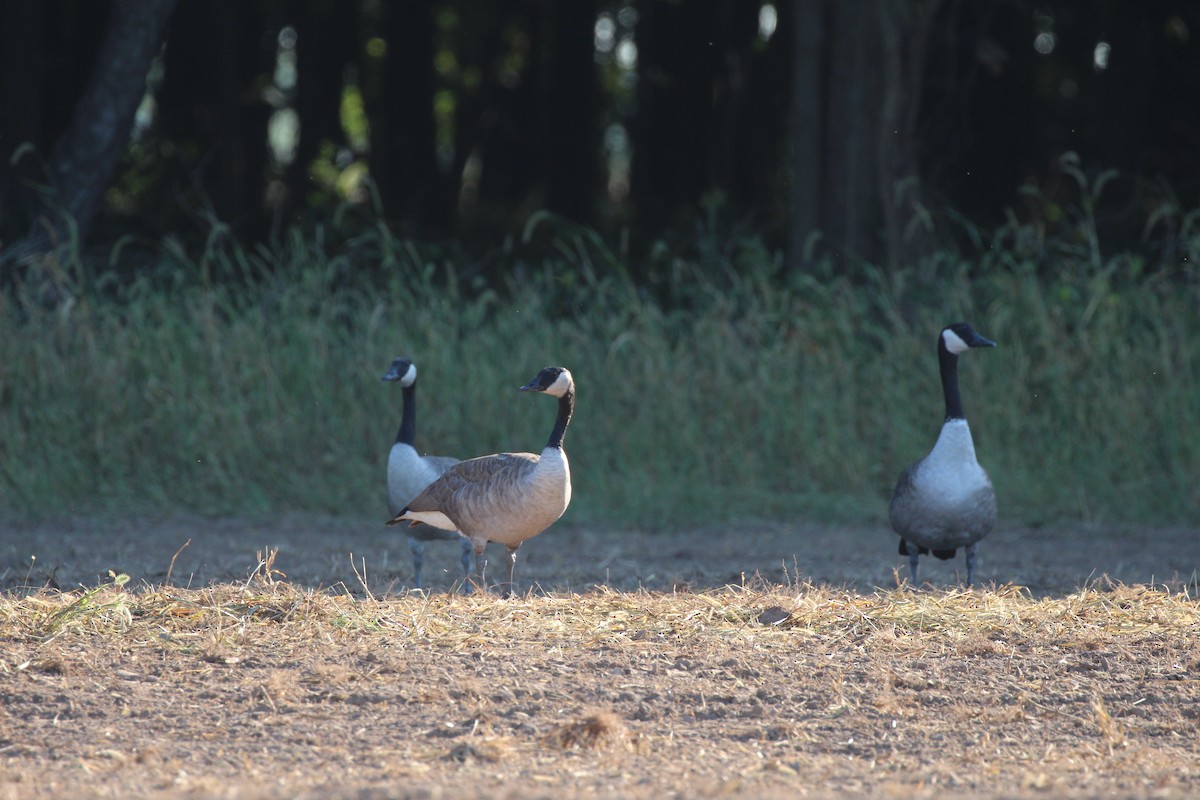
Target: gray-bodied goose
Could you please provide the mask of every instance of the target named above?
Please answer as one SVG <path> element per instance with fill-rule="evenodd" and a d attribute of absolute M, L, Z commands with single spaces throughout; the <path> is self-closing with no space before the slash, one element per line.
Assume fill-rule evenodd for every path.
<path fill-rule="evenodd" d="M 573 412 L 575 389 L 571 373 L 563 367 L 546 367 L 519 391 L 543 392 L 558 398 L 558 413 L 548 441 L 540 455 L 529 453 L 502 453 L 478 457 L 455 464 L 416 497 L 387 524 L 424 523 L 446 530 L 456 530 L 469 540 L 475 554 L 476 580 L 480 587 L 485 587 L 485 547 L 490 540 L 507 547 L 507 572 L 502 594 L 511 594 L 517 549 L 523 542 L 539 534 L 560 518 L 569 505 L 572 490 L 568 460 L 563 448 L 564 437 Z"/>
<path fill-rule="evenodd" d="M 929 454 L 906 468 L 899 477 L 889 507 L 889 519 L 894 530 L 900 536 L 899 553 L 909 557 L 913 586 L 918 585 L 918 555 L 931 553 L 940 560 L 953 558 L 958 548 L 965 548 L 968 586 L 972 584 L 976 558 L 976 546 L 993 528 L 997 515 L 996 498 L 990 479 L 978 462 L 970 429 L 963 413 L 958 383 L 957 364 L 959 355 L 974 347 L 995 347 L 996 343 L 978 334 L 968 323 L 955 323 L 944 328 L 939 335 L 937 349 L 946 410 L 946 417 L 937 441 Z"/>
<path fill-rule="evenodd" d="M 397 357 L 383 376 L 382 381 L 399 382 L 402 388 L 403 407 L 401 424 L 389 454 L 387 469 L 387 481 L 389 513 L 395 515 L 425 488 L 459 460 L 451 457 L 420 455 L 415 448 L 417 367 L 409 358 Z M 453 540 L 461 538 L 455 533 L 425 525 L 417 525 L 407 530 L 413 563 L 415 588 L 422 588 L 422 570 L 424 559 L 424 542 L 436 540 Z M 469 577 L 471 558 L 470 542 L 462 540 L 461 560 L 464 577 Z"/>

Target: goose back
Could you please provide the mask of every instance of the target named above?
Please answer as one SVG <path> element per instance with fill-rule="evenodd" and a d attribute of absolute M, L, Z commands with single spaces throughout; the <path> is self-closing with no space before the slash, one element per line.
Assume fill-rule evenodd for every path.
<path fill-rule="evenodd" d="M 515 547 L 548 527 L 560 518 L 571 500 L 570 468 L 566 455 L 560 447 L 546 447 L 540 455 L 529 453 L 502 453 L 465 460 L 454 465 L 438 480 L 408 504 L 408 518 L 439 527 L 458 530 L 469 537 L 481 536 L 509 547 Z"/>

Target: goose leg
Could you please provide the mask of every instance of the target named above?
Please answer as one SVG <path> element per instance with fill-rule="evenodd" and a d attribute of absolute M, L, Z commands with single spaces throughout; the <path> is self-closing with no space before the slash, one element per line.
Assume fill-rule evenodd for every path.
<path fill-rule="evenodd" d="M 965 547 L 967 574 L 967 580 L 966 584 L 969 589 L 973 584 L 973 579 L 976 563 L 976 544 L 972 544 Z"/>
<path fill-rule="evenodd" d="M 512 594 L 514 587 L 514 573 L 517 548 L 513 547 L 507 549 L 506 556 L 506 582 L 504 587 L 502 596 L 507 598 Z"/>
<path fill-rule="evenodd" d="M 461 537 L 461 561 L 464 578 L 469 580 L 471 571 L 471 567 L 473 547 L 471 541 L 465 537 Z"/>
<path fill-rule="evenodd" d="M 919 559 L 919 555 L 918 548 L 910 543 L 908 546 L 909 554 L 909 560 L 911 576 L 911 580 L 914 588 L 919 587 L 918 573 Z"/>
<path fill-rule="evenodd" d="M 485 553 L 486 541 L 478 543 L 473 543 L 473 549 L 476 573 L 475 578 L 475 583 L 480 592 L 486 592 L 486 574 L 487 561 Z"/>
<path fill-rule="evenodd" d="M 422 579 L 422 572 L 424 557 L 424 543 L 415 537 L 409 536 L 409 545 L 412 557 L 414 573 L 414 588 L 419 589 L 423 588 Z"/>

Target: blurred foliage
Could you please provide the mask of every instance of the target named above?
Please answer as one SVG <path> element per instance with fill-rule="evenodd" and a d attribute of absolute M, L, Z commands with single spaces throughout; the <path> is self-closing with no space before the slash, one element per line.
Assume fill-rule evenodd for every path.
<path fill-rule="evenodd" d="M 163 56 L 150 74 L 134 137 L 109 193 L 96 239 L 102 250 L 124 235 L 203 241 L 214 218 L 247 246 L 281 236 L 290 225 L 329 221 L 346 202 L 368 207 L 408 235 L 425 240 L 455 239 L 465 252 L 480 258 L 543 209 L 619 239 L 635 274 L 659 272 L 661 241 L 677 252 L 719 222 L 732 238 L 758 237 L 773 251 L 785 243 L 798 179 L 792 176 L 796 5 L 773 2 L 581 0 L 582 15 L 527 0 L 426 0 L 402 6 L 370 0 L 339 4 L 321 0 L 182 0 Z M 1074 185 L 1080 178 L 1098 191 L 1112 168 L 1129 178 L 1105 189 L 1118 200 L 1091 221 L 1120 248 L 1177 239 L 1186 210 L 1200 205 L 1194 143 L 1200 117 L 1193 99 L 1200 86 L 1200 11 L 1189 0 L 1169 0 L 1155 5 L 1058 0 L 1032 5 L 1012 0 L 947 0 L 925 30 L 885 30 L 888 36 L 927 37 L 928 56 L 898 98 L 912 122 L 916 161 L 871 187 L 881 202 L 912 202 L 902 241 L 885 246 L 924 254 L 958 244 L 954 210 L 985 230 L 1004 224 L 1007 214 L 1032 227 L 1074 225 L 1064 214 L 1084 207 Z M 67 0 L 52 7 L 0 4 L 0 23 L 10 22 L 0 53 L 28 82 L 9 82 L 0 93 L 0 243 L 11 243 L 28 231 L 30 203 L 45 190 L 45 163 L 86 80 L 108 4 Z M 842 208 L 828 176 L 820 177 L 824 214 L 865 214 L 871 218 L 859 257 L 873 258 L 885 237 L 877 210 Z M 842 258 L 832 218 L 808 244 L 809 255 Z M 685 30 L 709 36 L 703 58 L 678 45 Z M 832 128 L 821 134 L 824 163 L 833 144 L 857 132 Z M 825 10 L 823 49 L 846 46 Z M 822 73 L 824 96 L 852 93 L 835 75 Z M 914 1 L 872 23 L 910 19 L 923 5 Z M 688 124 L 665 132 L 659 107 Z M 1175 251 L 1156 248 L 1162 263 L 1174 263 Z M 563 117 L 584 120 L 576 129 L 555 123 Z"/>
<path fill-rule="evenodd" d="M 79 302 L 55 313 L 9 299 L 0 309 L 0 507 L 23 513 L 267 512 L 278 507 L 367 516 L 383 508 L 383 465 L 400 412 L 398 396 L 377 378 L 395 354 L 407 354 L 421 364 L 419 447 L 460 456 L 541 447 L 551 412 L 514 391 L 544 364 L 569 365 L 579 384 L 579 409 L 568 438 L 577 488 L 572 519 L 655 526 L 754 518 L 883 521 L 892 481 L 904 465 L 927 451 L 942 420 L 934 337 L 944 323 L 966 318 L 1001 346 L 963 359 L 963 392 L 982 461 L 994 476 L 1005 521 L 1035 524 L 1056 520 L 1194 522 L 1200 499 L 1192 479 L 1200 465 L 1200 275 L 1192 265 L 1200 242 L 1191 223 L 1174 243 L 1188 267 L 1164 267 L 1085 239 L 1094 230 L 1082 208 L 1069 212 L 1078 223 L 1061 235 L 1014 221 L 959 252 L 948 251 L 896 272 L 824 262 L 811 272 L 789 271 L 757 237 L 705 226 L 686 251 L 660 247 L 650 281 L 633 281 L 627 260 L 595 231 L 544 213 L 485 263 L 465 259 L 454 248 L 420 245 L 347 206 L 343 228 L 291 229 L 274 244 L 248 248 L 216 228 L 201 249 L 126 240 L 112 254 L 112 264 L 142 263 L 135 277 L 77 277 Z"/>
<path fill-rule="evenodd" d="M 1200 464 L 1200 332 L 1197 311 L 1200 198 L 1185 146 L 1197 107 L 1176 105 L 1196 79 L 1192 6 L 1107 4 L 1096 17 L 1124 23 L 1104 32 L 1079 2 L 944 4 L 958 16 L 930 63 L 962 81 L 925 83 L 921 174 L 879 184 L 916 201 L 902 233 L 916 255 L 894 268 L 843 251 L 817 231 L 804 238 L 803 270 L 783 254 L 790 158 L 785 108 L 789 19 L 782 3 L 775 34 L 756 33 L 745 6 L 720 0 L 684 4 L 596 2 L 581 44 L 531 2 L 425 2 L 428 19 L 401 15 L 393 4 L 226 2 L 179 4 L 188 37 L 174 37 L 152 100 L 158 109 L 125 154 L 97 236 L 84 243 L 70 224 L 39 267 L 70 302 L 46 304 L 46 283 L 0 293 L 0 508 L 26 514 L 187 510 L 248 513 L 286 507 L 367 515 L 383 508 L 382 463 L 397 421 L 398 399 L 377 376 L 402 351 L 422 365 L 420 441 L 431 450 L 465 456 L 502 449 L 537 449 L 550 425 L 547 410 L 510 392 L 549 362 L 571 366 L 580 386 L 580 409 L 568 439 L 578 484 L 573 517 L 653 526 L 756 517 L 882 520 L 893 477 L 932 444 L 942 410 L 932 338 L 944 323 L 966 318 L 1002 346 L 963 365 L 965 404 L 1007 520 L 1036 523 L 1059 518 L 1194 522 L 1200 502 L 1192 477 Z M 42 168 L 61 108 L 7 158 L 0 237 L 8 243 L 28 224 L 12 189 L 47 195 Z M 673 20 L 717 12 L 730 14 L 712 53 L 675 55 L 707 76 L 692 86 L 667 64 Z M 1127 100 L 1138 91 L 1179 113 L 1159 125 L 1084 124 L 1115 120 L 1123 109 L 1101 103 L 1107 91 Z M 664 94 L 698 120 L 695 140 L 645 130 L 649 106 Z M 303 132 L 292 164 L 269 150 L 264 131 L 293 111 Z M 589 119 L 594 140 L 554 134 L 550 111 L 568 107 Z M 390 70 L 425 43 L 429 51 L 401 103 Z M 582 214 L 564 213 L 552 198 L 565 186 L 588 194 Z M 1097 37 L 1111 33 L 1113 62 L 1102 69 L 1090 62 Z M 1043 54 L 1029 47 L 1030 20 L 1060 44 Z M 572 81 L 556 82 L 583 47 L 594 57 Z M 676 179 L 646 183 L 645 168 L 670 159 Z M 80 88 L 81 76 L 54 74 L 46 86 Z M 85 43 L 87 32 L 67 25 L 62 43 Z M 602 158 L 601 176 L 572 168 Z M 1036 97 L 1037 113 L 1012 115 Z M 1117 56 L 1153 52 L 1144 64 Z M 330 49 L 313 59 L 314 36 Z"/>

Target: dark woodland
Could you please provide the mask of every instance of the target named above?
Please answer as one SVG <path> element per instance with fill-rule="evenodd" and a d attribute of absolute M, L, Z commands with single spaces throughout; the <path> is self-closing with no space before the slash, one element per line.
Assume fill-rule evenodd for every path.
<path fill-rule="evenodd" d="M 217 231 L 243 242 L 271 242 L 293 227 L 385 220 L 401 235 L 478 261 L 520 232 L 539 211 L 598 232 L 639 267 L 662 244 L 685 252 L 705 229 L 757 236 L 796 269 L 818 258 L 896 267 L 1013 216 L 1053 228 L 1080 199 L 1081 187 L 1106 182 L 1098 219 L 1111 246 L 1148 249 L 1164 261 L 1174 256 L 1158 244 L 1200 200 L 1200 10 L 1192 0 L 862 0 L 624 0 L 349 0 L 2 0 L 0 6 L 0 259 L 8 285 L 35 271 L 53 271 L 64 249 L 105 254 L 123 237 L 204 242 Z"/>

